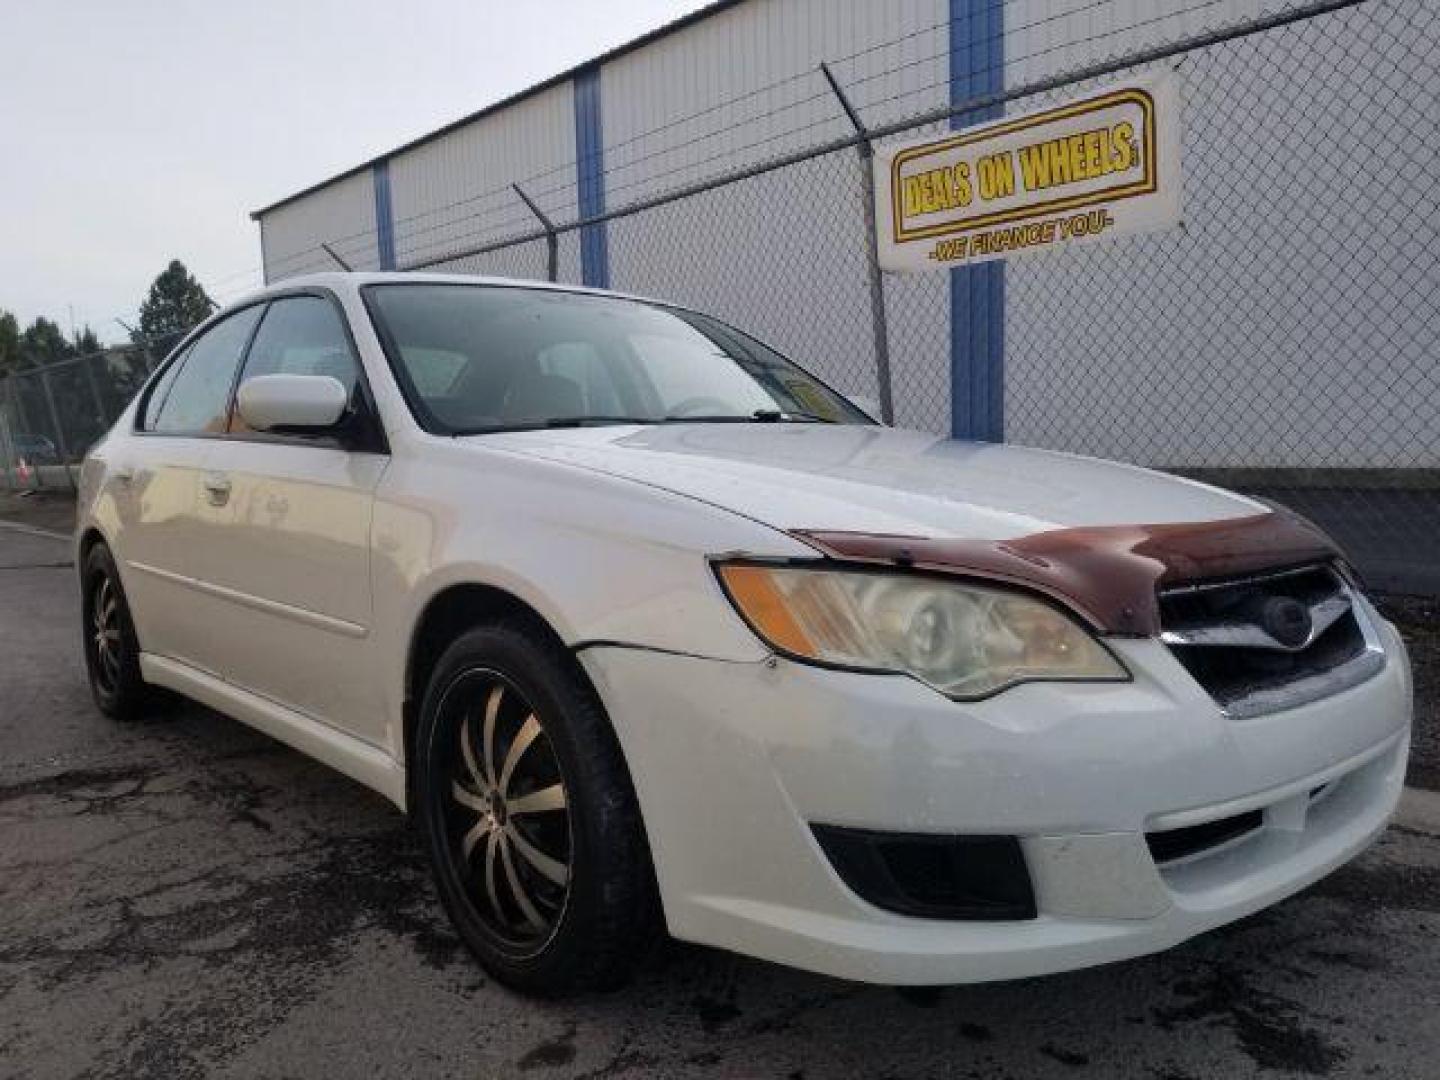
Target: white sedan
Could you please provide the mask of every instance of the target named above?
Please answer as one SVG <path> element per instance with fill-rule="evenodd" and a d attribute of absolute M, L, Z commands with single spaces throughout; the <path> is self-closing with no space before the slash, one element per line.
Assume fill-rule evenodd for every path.
<path fill-rule="evenodd" d="M 181 344 L 83 466 L 78 539 L 87 663 L 96 703 L 112 717 L 134 715 L 150 686 L 166 687 L 249 723 L 350 775 L 410 811 L 424 831 L 440 895 L 462 939 L 500 980 L 531 992 L 558 993 L 616 983 L 663 926 L 675 936 L 850 979 L 902 984 L 973 982 L 1058 971 L 1153 952 L 1278 901 L 1349 860 L 1382 830 L 1400 795 L 1409 740 L 1411 688 L 1405 650 L 1326 537 L 1289 513 L 1210 487 L 1116 463 L 889 429 L 771 349 L 713 318 L 671 305 L 575 289 L 435 274 L 329 274 L 285 282 L 217 314 Z"/>

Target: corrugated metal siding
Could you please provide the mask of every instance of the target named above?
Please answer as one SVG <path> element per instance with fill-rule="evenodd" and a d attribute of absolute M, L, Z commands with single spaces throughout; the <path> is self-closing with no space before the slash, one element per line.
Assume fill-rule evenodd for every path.
<path fill-rule="evenodd" d="M 576 215 L 575 134 L 571 84 L 564 83 L 390 159 L 397 262 L 400 267 L 459 248 L 534 230 L 539 223 L 509 186 L 517 181 L 555 222 L 573 221 Z M 563 280 L 578 280 L 578 271 L 561 265 Z M 538 265 L 543 276 L 543 257 Z"/>
<path fill-rule="evenodd" d="M 303 198 L 277 208 L 261 218 L 266 282 L 272 282 L 314 271 L 338 269 L 335 263 L 320 247 L 321 242 L 329 243 L 355 270 L 378 269 L 379 261 L 375 223 L 374 186 L 369 171 L 344 179 Z"/>
<path fill-rule="evenodd" d="M 850 133 L 851 129 L 817 67 L 828 59 L 868 124 L 877 124 L 945 102 L 948 76 L 946 0 L 903 0 L 879 5 L 868 0 L 751 0 L 606 64 L 602 70 L 607 206 L 611 208 Z M 753 179 L 639 216 L 611 222 L 609 241 L 611 278 L 614 288 L 663 296 L 714 312 L 764 337 L 845 391 L 876 395 L 864 257 L 859 161 L 854 150 Z M 948 422 L 948 330 L 944 304 L 907 301 L 908 319 L 891 321 L 900 422 L 943 430 Z M 896 286 L 914 291 L 943 288 L 931 281 Z"/>

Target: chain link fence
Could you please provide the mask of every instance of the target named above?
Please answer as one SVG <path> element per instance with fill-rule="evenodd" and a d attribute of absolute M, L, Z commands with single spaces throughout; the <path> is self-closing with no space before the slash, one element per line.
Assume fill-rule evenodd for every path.
<path fill-rule="evenodd" d="M 1038 109 L 1162 65 L 1178 69 L 1183 84 L 1184 221 L 1178 229 L 1008 260 L 1003 272 L 1005 441 L 1127 461 L 1213 481 L 1289 505 L 1328 528 L 1378 587 L 1440 595 L 1440 209 L 1440 6 L 1420 0 L 1368 0 L 1258 8 L 1249 21 L 1216 27 L 1197 21 L 1212 4 L 1192 4 L 1176 32 L 1173 14 L 1135 15 L 1124 33 L 1091 34 L 1030 3 L 1029 34 L 1008 33 L 1001 88 L 957 107 L 903 114 L 904 97 L 836 63 L 835 78 L 877 143 L 944 131 L 965 107 L 989 108 L 991 115 Z M 947 274 L 883 275 L 882 339 L 874 334 L 861 135 L 844 136 L 845 113 L 831 96 L 832 126 L 812 123 L 816 146 L 706 179 L 682 168 L 684 184 L 629 192 L 633 200 L 601 216 L 557 225 L 560 242 L 605 222 L 611 288 L 692 304 L 756 332 L 845 392 L 877 402 L 887 357 L 896 424 L 947 433 L 951 430 L 951 283 Z M 412 267 L 511 274 L 540 242 L 534 232 L 486 243 L 482 262 L 442 251 Z M 557 280 L 578 281 L 578 258 L 559 259 Z"/>
<path fill-rule="evenodd" d="M 0 486 L 21 490 L 74 487 L 76 469 L 89 447 L 107 431 L 164 356 L 178 342 L 178 335 L 134 345 L 117 347 L 0 377 Z"/>

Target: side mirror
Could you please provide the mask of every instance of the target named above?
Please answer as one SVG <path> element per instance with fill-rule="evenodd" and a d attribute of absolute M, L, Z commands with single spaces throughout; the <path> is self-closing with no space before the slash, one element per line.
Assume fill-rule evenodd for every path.
<path fill-rule="evenodd" d="M 237 408 L 246 425 L 256 431 L 320 432 L 334 428 L 344 416 L 348 405 L 348 395 L 343 385 L 331 376 L 313 375 L 273 374 L 253 377 L 242 383 L 237 396 Z"/>

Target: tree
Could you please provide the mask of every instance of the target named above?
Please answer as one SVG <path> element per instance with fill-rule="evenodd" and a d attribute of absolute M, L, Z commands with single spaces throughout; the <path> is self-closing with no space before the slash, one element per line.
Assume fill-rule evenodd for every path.
<path fill-rule="evenodd" d="M 196 279 L 179 260 L 172 260 L 166 269 L 152 283 L 147 297 L 140 307 L 138 333 L 134 337 L 139 340 L 183 333 L 204 320 L 216 306 Z"/>
<path fill-rule="evenodd" d="M 30 367 L 40 366 L 66 359 L 74 355 L 74 348 L 58 324 L 43 317 L 37 317 L 20 337 L 19 351 L 23 361 L 23 366 Z"/>
<path fill-rule="evenodd" d="M 20 335 L 18 322 L 12 312 L 0 309 L 0 379 L 18 369 L 20 365 Z"/>
<path fill-rule="evenodd" d="M 102 351 L 103 347 L 95 332 L 88 325 L 74 335 L 73 347 L 77 355 L 85 356 L 94 354 Z"/>

